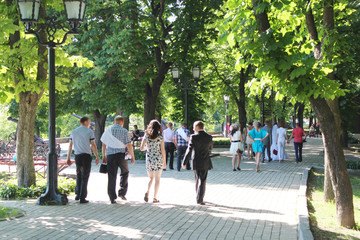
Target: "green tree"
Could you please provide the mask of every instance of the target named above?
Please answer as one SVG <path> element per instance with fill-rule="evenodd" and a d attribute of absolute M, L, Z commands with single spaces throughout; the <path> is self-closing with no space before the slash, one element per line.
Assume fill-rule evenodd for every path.
<path fill-rule="evenodd" d="M 252 64 L 257 67 L 255 74 L 262 84 L 269 84 L 277 93 L 277 100 L 282 96 L 293 96 L 299 101 L 310 101 L 322 128 L 325 151 L 325 165 L 328 166 L 335 197 L 338 220 L 341 225 L 347 227 L 353 227 L 355 223 L 352 199 L 352 190 L 346 168 L 345 158 L 340 142 L 340 135 L 341 131 L 339 109 L 336 98 L 344 94 L 340 87 L 339 81 L 333 77 L 333 68 L 341 59 L 337 56 L 335 41 L 337 35 L 335 29 L 335 19 L 343 9 L 349 17 L 354 11 L 347 8 L 346 2 L 340 1 L 335 4 L 331 1 L 263 1 L 259 0 L 245 1 L 240 6 L 236 0 L 228 0 L 226 6 L 229 11 L 224 24 L 228 33 L 233 35 L 240 48 L 238 59 L 243 57 L 243 52 L 250 52 L 252 59 Z"/>

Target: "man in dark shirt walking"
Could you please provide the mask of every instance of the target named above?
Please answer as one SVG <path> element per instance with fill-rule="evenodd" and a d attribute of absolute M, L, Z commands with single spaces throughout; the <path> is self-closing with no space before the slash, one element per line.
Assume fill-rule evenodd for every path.
<path fill-rule="evenodd" d="M 202 121 L 196 121 L 193 126 L 195 134 L 191 135 L 187 149 L 182 164 L 184 169 L 191 159 L 191 164 L 195 174 L 196 184 L 196 191 L 197 195 L 196 199 L 198 204 L 205 205 L 203 200 L 205 192 L 207 175 L 208 171 L 213 168 L 211 160 L 210 155 L 212 148 L 212 136 L 208 134 L 204 131 L 204 125 Z"/>

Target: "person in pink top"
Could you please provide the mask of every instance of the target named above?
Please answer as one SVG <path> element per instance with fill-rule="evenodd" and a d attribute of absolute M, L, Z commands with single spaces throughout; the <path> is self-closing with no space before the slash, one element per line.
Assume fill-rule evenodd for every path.
<path fill-rule="evenodd" d="M 294 145 L 295 149 L 296 161 L 297 163 L 302 162 L 302 156 L 303 138 L 301 137 L 305 136 L 304 141 L 306 140 L 306 134 L 304 130 L 300 127 L 299 123 L 296 123 L 296 128 L 293 129 L 291 137 L 288 141 L 288 143 L 290 142 L 293 137 L 294 139 Z"/>

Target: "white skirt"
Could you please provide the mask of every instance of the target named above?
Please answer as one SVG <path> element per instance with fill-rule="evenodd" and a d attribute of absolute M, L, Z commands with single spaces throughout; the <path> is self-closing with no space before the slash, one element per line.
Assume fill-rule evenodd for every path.
<path fill-rule="evenodd" d="M 232 155 L 236 155 L 238 154 L 238 150 L 243 151 L 243 147 L 242 142 L 231 142 L 230 151 L 230 152 Z"/>

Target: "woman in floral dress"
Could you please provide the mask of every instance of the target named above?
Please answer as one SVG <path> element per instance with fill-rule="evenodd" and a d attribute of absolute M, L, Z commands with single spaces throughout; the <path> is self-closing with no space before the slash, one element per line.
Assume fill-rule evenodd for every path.
<path fill-rule="evenodd" d="M 162 169 L 166 169 L 166 163 L 164 141 L 162 135 L 162 128 L 160 124 L 157 120 L 152 120 L 149 124 L 147 129 L 145 132 L 145 136 L 142 141 L 140 148 L 142 152 L 146 150 L 146 168 L 148 175 L 150 179 L 148 184 L 148 188 L 143 201 L 148 202 L 148 198 L 150 189 L 152 185 L 154 178 L 155 180 L 154 195 L 153 202 L 158 204 L 159 200 L 158 201 L 157 197 L 160 184 L 160 178 L 162 173 Z"/>

